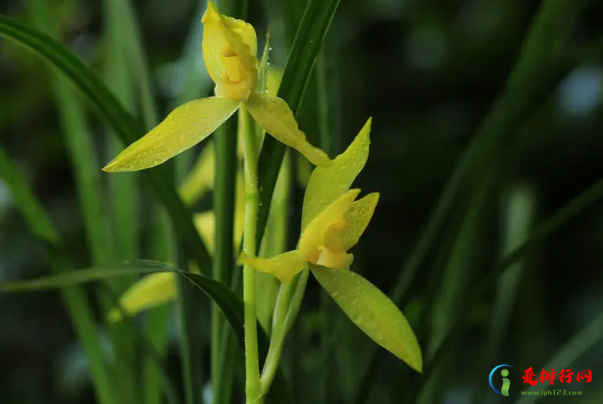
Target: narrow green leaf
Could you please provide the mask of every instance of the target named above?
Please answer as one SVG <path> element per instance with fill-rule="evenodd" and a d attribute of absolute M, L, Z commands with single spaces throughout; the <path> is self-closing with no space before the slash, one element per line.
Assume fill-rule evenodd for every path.
<path fill-rule="evenodd" d="M 76 285 L 84 283 L 106 279 L 117 276 L 165 272 L 172 272 L 180 274 L 183 278 L 202 291 L 211 299 L 218 304 L 236 335 L 242 347 L 244 340 L 243 317 L 243 302 L 236 293 L 229 288 L 207 276 L 177 269 L 159 262 L 147 260 L 139 260 L 120 264 L 67 272 L 48 277 L 30 281 L 0 283 L 0 289 L 6 292 L 25 291 L 38 291 Z M 269 398 L 280 404 L 295 403 L 285 377 L 283 373 L 278 371 Z M 268 346 L 268 337 L 261 327 L 257 328 L 263 331 L 258 334 L 260 354 L 264 355 Z"/>
<path fill-rule="evenodd" d="M 289 57 L 278 92 L 278 96 L 286 101 L 295 116 L 298 113 L 306 86 L 310 78 L 314 64 L 332 20 L 341 0 L 309 0 L 292 48 Z M 258 165 L 259 186 L 261 204 L 258 218 L 257 235 L 257 246 L 261 246 L 261 241 L 268 218 L 272 196 L 285 151 L 285 146 L 268 135 L 263 144 Z"/>
<path fill-rule="evenodd" d="M 215 227 L 215 245 L 212 273 L 214 279 L 229 285 L 235 269 L 233 234 L 234 234 L 235 202 L 236 178 L 239 160 L 237 153 L 237 141 L 239 130 L 238 124 L 240 120 L 233 117 L 218 129 L 214 140 L 215 154 L 215 167 L 213 207 L 216 220 Z M 232 337 L 228 337 L 231 332 L 222 325 L 223 321 L 218 305 L 214 304 L 212 308 L 211 359 L 211 379 L 214 404 L 227 404 L 230 400 L 227 396 L 231 394 L 225 386 L 232 386 L 234 379 L 234 372 L 223 373 L 222 369 L 229 366 L 234 366 L 234 363 L 220 363 L 221 353 L 225 348 L 224 344 L 232 343 Z M 247 0 L 221 0 L 217 3 L 222 13 L 243 20 L 247 19 Z M 235 360 L 234 354 L 228 359 Z M 244 111 L 239 111 L 240 116 Z"/>
<path fill-rule="evenodd" d="M 203 25 L 199 23 L 201 20 L 206 8 L 206 0 L 198 0 L 198 8 L 194 16 L 191 20 L 187 39 L 181 57 L 176 63 L 176 68 L 177 72 L 174 76 L 179 82 L 181 88 L 180 92 L 176 98 L 171 104 L 171 109 L 175 109 L 176 107 L 194 99 L 199 98 L 207 93 L 213 83 L 205 71 L 203 55 L 199 50 L 202 49 L 203 29 Z M 185 178 L 193 163 L 194 159 L 194 154 L 190 150 L 179 154 L 176 158 L 175 168 L 177 179 L 181 180 Z"/>
<path fill-rule="evenodd" d="M 76 331 L 81 340 L 87 360 L 89 361 L 91 376 L 94 383 L 98 399 L 101 404 L 111 404 L 115 403 L 111 386 L 111 382 L 97 330 L 93 314 L 83 289 L 77 288 L 65 288 L 61 292 Z M 60 241 L 58 234 L 48 216 L 26 182 L 22 175 L 0 147 L 0 175 L 10 191 L 12 197 L 16 202 L 33 234 L 51 245 L 56 246 Z M 52 254 L 51 268 L 54 273 L 60 273 L 71 268 L 71 264 L 64 256 Z"/>
<path fill-rule="evenodd" d="M 398 308 L 387 296 L 371 283 L 355 272 L 348 270 L 333 269 L 319 266 L 311 266 L 311 270 L 318 281 L 351 320 L 368 336 L 374 341 L 408 364 L 413 369 L 422 372 L 422 360 L 421 351 L 417 340 L 405 317 Z"/>
<path fill-rule="evenodd" d="M 502 142 L 508 142 L 513 134 L 522 133 L 518 129 L 534 110 L 534 106 L 545 100 L 565 75 L 569 73 L 581 60 L 573 60 L 571 64 L 558 63 L 563 55 L 562 48 L 578 18 L 579 12 L 589 0 L 546 0 L 541 3 L 540 8 L 526 35 L 519 58 L 501 92 L 467 148 L 456 165 L 441 194 L 434 210 L 415 248 L 407 261 L 391 294 L 393 300 L 400 303 L 407 293 L 421 264 L 433 245 L 446 220 L 464 181 L 471 175 L 480 175 L 485 167 L 490 164 L 491 156 Z"/>
<path fill-rule="evenodd" d="M 473 293 L 466 300 L 463 306 L 469 308 L 477 307 L 476 303 L 489 291 L 499 278 L 514 263 L 524 256 L 529 249 L 544 239 L 585 209 L 603 198 L 603 179 L 599 181 L 561 208 L 554 214 L 535 228 L 527 240 L 499 262 L 484 280 L 475 288 Z M 450 329 L 437 351 L 433 355 L 433 359 L 427 363 L 421 382 L 416 385 L 410 395 L 411 399 L 420 393 L 433 370 L 444 357 L 454 339 L 462 329 L 472 311 L 469 309 L 462 312 Z"/>
<path fill-rule="evenodd" d="M 31 50 L 65 75 L 99 110 L 125 144 L 132 143 L 145 132 L 136 120 L 128 113 L 124 109 L 95 73 L 74 54 L 57 41 L 8 17 L 0 16 L 0 36 L 4 37 Z M 181 237 L 190 255 L 196 262 L 199 268 L 211 268 L 211 258 L 193 223 L 191 211 L 181 200 L 168 178 L 167 171 L 162 167 L 151 170 L 146 170 L 143 174 L 150 180 L 157 195 L 165 206 L 171 216 L 175 229 Z"/>

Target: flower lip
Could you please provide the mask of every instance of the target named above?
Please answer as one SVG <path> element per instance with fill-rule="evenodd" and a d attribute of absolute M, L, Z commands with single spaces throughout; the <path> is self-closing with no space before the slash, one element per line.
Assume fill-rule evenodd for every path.
<path fill-rule="evenodd" d="M 360 191 L 359 189 L 352 189 L 342 195 L 336 200 L 324 209 L 305 229 L 300 239 L 299 248 L 305 260 L 310 263 L 322 265 L 334 268 L 348 268 L 351 261 L 351 255 L 346 253 L 343 242 L 342 236 L 342 232 L 346 230 L 348 226 L 345 215 L 358 195 Z"/>
<path fill-rule="evenodd" d="M 256 55 L 257 49 L 257 39 L 254 27 L 244 21 L 220 14 L 212 2 L 208 2 L 208 7 L 202 19 L 204 26 L 203 53 L 206 67 L 209 74 L 216 85 L 215 90 L 216 96 L 241 101 L 246 101 L 257 86 L 258 62 Z"/>

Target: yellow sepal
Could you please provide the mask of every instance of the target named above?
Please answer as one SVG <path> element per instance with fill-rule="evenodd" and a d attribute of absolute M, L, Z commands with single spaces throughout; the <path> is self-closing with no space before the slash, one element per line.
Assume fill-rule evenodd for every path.
<path fill-rule="evenodd" d="M 301 252 L 298 250 L 294 250 L 269 258 L 242 258 L 241 261 L 246 264 L 250 265 L 258 271 L 269 273 L 275 276 L 283 283 L 287 283 L 298 273 L 305 269 L 307 265 L 302 256 Z"/>
<path fill-rule="evenodd" d="M 102 170 L 109 172 L 122 171 L 136 171 L 156 166 L 199 143 L 208 136 L 231 116 L 239 107 L 239 102 L 219 97 L 209 97 L 188 102 L 177 108 L 162 122 L 142 138 L 130 145 Z"/>
<path fill-rule="evenodd" d="M 285 101 L 277 97 L 272 97 L 257 93 L 253 93 L 247 101 L 245 105 L 252 116 L 259 125 L 269 134 L 282 143 L 297 150 L 306 157 L 309 161 L 318 166 L 326 166 L 330 165 L 331 161 L 324 151 L 311 145 L 307 140 L 305 134 L 300 130 L 291 110 Z"/>
<path fill-rule="evenodd" d="M 346 251 L 356 245 L 372 218 L 379 199 L 379 193 L 372 193 L 357 201 L 353 202 L 344 215 L 347 227 L 341 234 L 341 236 L 343 247 Z"/>
<path fill-rule="evenodd" d="M 346 192 L 365 165 L 368 158 L 370 142 L 371 118 L 369 118 L 354 140 L 347 149 L 333 160 L 331 165 L 327 167 L 317 167 L 311 174 L 304 197 L 302 216 L 302 230 L 322 211 L 330 204 Z"/>

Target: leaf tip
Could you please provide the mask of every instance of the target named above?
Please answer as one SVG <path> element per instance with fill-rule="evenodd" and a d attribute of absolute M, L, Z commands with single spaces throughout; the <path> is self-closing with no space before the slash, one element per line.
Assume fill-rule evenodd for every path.
<path fill-rule="evenodd" d="M 118 167 L 116 167 L 115 160 L 114 160 L 110 162 L 102 168 L 102 171 L 107 172 L 115 172 L 120 171 Z"/>

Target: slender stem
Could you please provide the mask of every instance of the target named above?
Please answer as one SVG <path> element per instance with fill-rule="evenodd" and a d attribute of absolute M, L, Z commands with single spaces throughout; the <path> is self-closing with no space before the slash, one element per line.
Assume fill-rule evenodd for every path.
<path fill-rule="evenodd" d="M 284 340 L 285 322 L 291 300 L 294 290 L 294 283 L 293 281 L 281 286 L 278 298 L 274 312 L 273 325 L 269 348 L 265 362 L 262 370 L 261 379 L 261 389 L 262 395 L 267 394 L 276 372 L 282 351 L 283 344 Z"/>
<path fill-rule="evenodd" d="M 276 375 L 284 344 L 284 341 L 292 326 L 299 312 L 305 291 L 310 270 L 306 269 L 299 274 L 290 282 L 281 288 L 281 292 L 275 310 L 273 332 L 270 343 L 269 351 L 262 371 L 261 386 L 262 398 L 266 395 L 270 389 L 271 384 Z"/>
<path fill-rule="evenodd" d="M 243 250 L 246 257 L 256 257 L 256 230 L 259 207 L 259 197 L 257 183 L 257 173 L 258 143 L 250 116 L 243 105 L 239 111 L 243 125 L 244 172 L 245 180 L 245 195 L 244 237 Z M 260 402 L 260 382 L 257 333 L 257 322 L 255 296 L 255 270 L 250 266 L 246 264 L 243 269 L 243 290 L 244 312 L 245 342 L 246 395 L 246 402 L 250 404 Z"/>

